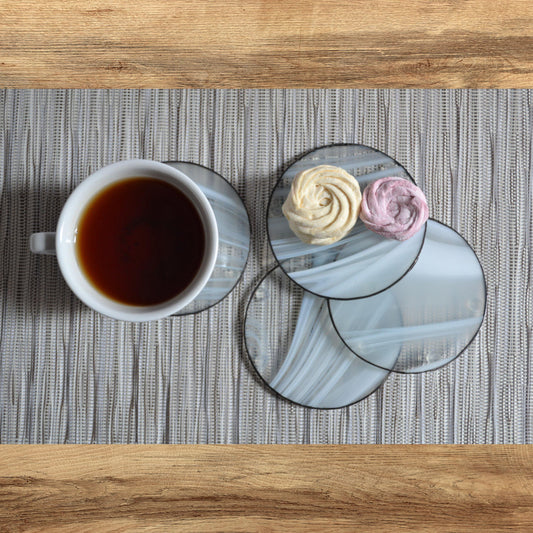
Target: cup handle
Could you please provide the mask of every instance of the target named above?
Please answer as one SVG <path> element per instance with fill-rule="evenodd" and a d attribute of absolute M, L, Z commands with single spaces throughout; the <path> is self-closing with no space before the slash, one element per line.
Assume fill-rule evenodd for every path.
<path fill-rule="evenodd" d="M 38 254 L 51 255 L 56 255 L 55 241 L 56 233 L 54 232 L 43 232 L 32 234 L 30 238 L 30 248 L 31 252 Z"/>

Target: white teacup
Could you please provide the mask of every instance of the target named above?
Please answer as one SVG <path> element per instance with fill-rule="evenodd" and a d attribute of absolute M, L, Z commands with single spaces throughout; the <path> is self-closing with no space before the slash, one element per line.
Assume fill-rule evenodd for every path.
<path fill-rule="evenodd" d="M 62 210 L 55 233 L 34 233 L 30 239 L 30 248 L 32 252 L 42 254 L 56 254 L 61 271 L 67 283 L 75 294 L 88 306 L 101 313 L 116 319 L 139 322 L 158 319 L 174 314 L 193 300 L 200 292 L 209 280 L 215 264 L 218 248 L 218 232 L 216 220 L 210 204 L 198 186 L 182 172 L 166 164 L 149 160 L 136 159 L 118 162 L 100 169 L 84 180 L 71 194 Z M 125 179 L 139 176 L 153 178 L 164 181 L 176 187 L 192 202 L 200 217 L 205 233 L 205 249 L 200 268 L 191 282 L 181 293 L 169 300 L 156 305 L 138 306 L 123 304 L 108 297 L 101 292 L 87 279 L 78 262 L 76 250 L 76 236 L 80 217 L 85 208 L 100 191 L 111 184 Z"/>

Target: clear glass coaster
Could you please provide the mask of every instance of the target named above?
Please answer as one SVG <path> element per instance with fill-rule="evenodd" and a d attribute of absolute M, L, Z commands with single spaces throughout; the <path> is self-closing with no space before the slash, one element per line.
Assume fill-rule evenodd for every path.
<path fill-rule="evenodd" d="M 241 278 L 247 262 L 250 248 L 250 224 L 247 210 L 238 193 L 226 179 L 212 170 L 197 164 L 182 161 L 165 163 L 181 171 L 194 181 L 206 196 L 213 209 L 219 232 L 219 245 L 217 258 L 211 278 L 197 297 L 189 304 L 173 316 L 180 316 L 199 312 L 207 309 L 218 303 L 230 293 Z"/>
<path fill-rule="evenodd" d="M 329 307 L 333 324 L 348 347 L 361 358 L 383 369 L 405 373 L 418 373 L 437 369 L 449 363 L 463 352 L 477 334 L 484 318 L 486 303 L 486 284 L 481 264 L 469 244 L 452 228 L 433 220 L 428 220 L 424 247 L 414 267 L 403 279 L 386 291 L 363 300 L 343 301 L 330 299 Z"/>
<path fill-rule="evenodd" d="M 411 177 L 399 163 L 382 152 L 363 145 L 332 145 L 313 150 L 294 163 L 285 171 L 272 192 L 267 211 L 267 227 L 270 244 L 276 260 L 289 277 L 303 288 L 321 297 L 344 299 L 363 298 L 380 292 L 391 286 L 404 276 L 414 264 L 423 246 L 426 229 L 425 224 L 416 235 L 402 242 L 385 238 L 367 229 L 359 218 L 349 235 L 334 244 L 321 246 L 305 244 L 295 236 L 281 210 L 283 204 L 289 193 L 292 181 L 300 171 L 324 164 L 341 167 L 357 178 L 362 192 L 368 184 L 382 177 L 397 176 L 413 181 Z"/>
<path fill-rule="evenodd" d="M 257 372 L 267 385 L 282 397 L 303 406 L 317 408 L 340 408 L 362 400 L 377 389 L 389 375 L 389 371 L 378 368 L 355 356 L 344 344 L 336 332 L 331 322 L 326 300 L 305 291 L 291 281 L 277 266 L 267 274 L 254 290 L 246 311 L 244 333 L 246 348 L 250 359 Z M 392 359 L 388 365 L 395 366 Z"/>

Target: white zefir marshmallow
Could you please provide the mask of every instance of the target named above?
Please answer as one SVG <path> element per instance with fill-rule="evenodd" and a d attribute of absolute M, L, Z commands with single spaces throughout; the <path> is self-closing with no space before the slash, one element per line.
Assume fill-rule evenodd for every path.
<path fill-rule="evenodd" d="M 290 193 L 282 207 L 282 211 L 288 221 L 290 227 L 299 239 L 308 244 L 324 245 L 333 243 L 341 239 L 352 229 L 356 222 L 360 211 L 361 195 L 359 184 L 355 178 L 342 168 L 328 165 L 321 165 L 298 173 L 292 183 Z"/>

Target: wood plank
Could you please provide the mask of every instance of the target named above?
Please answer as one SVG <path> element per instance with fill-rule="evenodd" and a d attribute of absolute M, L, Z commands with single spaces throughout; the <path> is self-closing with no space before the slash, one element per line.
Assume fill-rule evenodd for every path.
<path fill-rule="evenodd" d="M 504 530 L 531 531 L 533 527 L 533 446 L 290 446 L 86 445 L 5 445 L 0 448 L 0 530 L 102 531 L 150 530 L 213 531 L 290 530 L 321 531 L 328 529 L 379 531 L 455 531 Z"/>
<path fill-rule="evenodd" d="M 533 87 L 533 2 L 529 0 L 438 0 L 429 2 L 425 0 L 377 0 L 373 2 L 348 0 L 236 0 L 191 2 L 187 0 L 139 0 L 135 2 L 100 0 L 73 2 L 65 0 L 4 0 L 0 4 L 0 86 L 8 87 L 291 87 Z"/>

